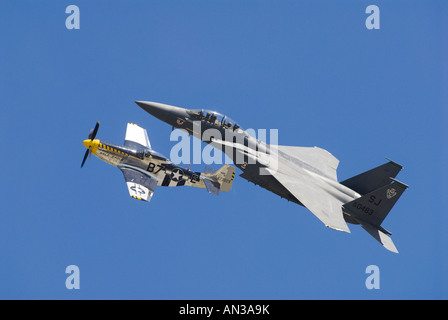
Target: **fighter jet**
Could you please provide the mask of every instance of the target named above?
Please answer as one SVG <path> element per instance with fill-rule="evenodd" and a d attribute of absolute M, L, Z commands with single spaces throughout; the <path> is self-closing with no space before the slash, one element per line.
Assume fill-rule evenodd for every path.
<path fill-rule="evenodd" d="M 214 111 L 201 109 L 186 109 L 155 102 L 135 101 L 141 108 L 155 117 L 167 123 L 174 128 L 184 129 L 194 136 L 224 152 L 243 172 L 240 176 L 290 201 L 306 207 L 326 226 L 333 229 L 350 233 L 347 223 L 360 225 L 387 249 L 393 252 L 399 253 L 390 237 L 391 233 L 380 225 L 408 186 L 395 178 L 403 167 L 392 160 L 375 168 L 338 183 L 337 172 L 339 160 L 326 150 L 316 147 L 305 147 L 270 145 L 251 136 L 230 118 Z"/>
<path fill-rule="evenodd" d="M 207 173 L 194 172 L 176 165 L 159 153 L 152 149 L 148 138 L 147 131 L 135 124 L 128 123 L 125 138 L 124 145 L 122 146 L 95 139 L 100 124 L 98 121 L 96 125 L 90 132 L 88 139 L 82 142 L 87 149 L 82 162 L 81 167 L 83 167 L 87 159 L 92 153 L 102 160 L 110 164 L 119 168 L 123 174 L 128 188 L 129 193 L 132 198 L 149 202 L 153 195 L 156 186 L 166 186 L 170 187 L 183 186 L 190 186 L 200 188 L 205 188 L 210 193 L 218 195 L 220 191 L 226 192 L 230 190 L 234 181 L 235 167 L 226 164 L 222 168 L 215 172 L 211 169 L 207 169 Z"/>

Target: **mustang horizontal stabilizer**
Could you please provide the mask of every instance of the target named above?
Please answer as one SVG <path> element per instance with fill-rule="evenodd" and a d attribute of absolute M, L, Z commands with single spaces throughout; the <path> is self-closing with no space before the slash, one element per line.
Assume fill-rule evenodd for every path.
<path fill-rule="evenodd" d="M 219 183 L 208 179 L 204 179 L 204 183 L 208 192 L 212 194 L 219 195 L 220 188 L 220 184 Z"/>
<path fill-rule="evenodd" d="M 125 146 L 129 148 L 138 150 L 145 149 L 151 149 L 151 147 L 147 133 L 146 129 L 142 128 L 135 124 L 129 123 L 127 125 L 126 135 L 125 137 L 124 146 Z"/>
<path fill-rule="evenodd" d="M 225 164 L 219 169 L 215 172 L 211 167 L 206 166 L 204 172 L 202 176 L 208 192 L 215 194 L 219 194 L 219 191 L 226 192 L 231 190 L 235 174 L 235 169 L 232 165 Z"/>
<path fill-rule="evenodd" d="M 342 203 L 338 200 L 330 195 L 320 184 L 321 180 L 314 179 L 308 174 L 304 172 L 300 172 L 296 171 L 289 174 L 283 173 L 269 169 L 266 169 L 287 189 L 306 207 L 320 220 L 328 227 L 340 231 L 351 233 L 344 219 L 342 209 Z"/>
<path fill-rule="evenodd" d="M 124 176 L 129 192 L 130 196 L 136 199 L 150 202 L 154 191 L 157 185 L 157 180 L 154 178 L 137 170 L 122 166 L 117 166 L 122 172 Z"/>
<path fill-rule="evenodd" d="M 360 174 L 339 183 L 348 187 L 362 195 L 364 195 L 370 192 L 378 189 L 386 185 L 390 184 L 390 178 L 395 178 L 402 169 L 402 166 L 392 161 L 384 164 L 365 172 Z"/>

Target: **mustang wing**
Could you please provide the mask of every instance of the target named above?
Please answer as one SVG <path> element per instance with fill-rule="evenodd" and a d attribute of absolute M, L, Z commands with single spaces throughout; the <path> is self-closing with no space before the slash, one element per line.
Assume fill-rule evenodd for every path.
<path fill-rule="evenodd" d="M 157 185 L 158 180 L 142 172 L 132 168 L 119 165 L 118 168 L 122 171 L 131 197 L 140 200 L 147 201 L 149 202 Z"/>
<path fill-rule="evenodd" d="M 328 227 L 333 229 L 350 233 L 350 231 L 343 217 L 342 206 L 343 203 L 332 196 L 325 190 L 324 182 L 313 178 L 311 175 L 304 171 L 301 172 L 293 171 L 287 174 L 279 171 L 275 172 L 271 169 L 267 169 L 270 173 L 322 222 Z"/>

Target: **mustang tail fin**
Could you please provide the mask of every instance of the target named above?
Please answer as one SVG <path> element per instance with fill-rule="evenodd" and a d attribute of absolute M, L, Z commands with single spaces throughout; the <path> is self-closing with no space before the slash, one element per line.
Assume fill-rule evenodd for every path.
<path fill-rule="evenodd" d="M 127 126 L 124 144 L 124 146 L 132 148 L 139 150 L 144 149 L 151 149 L 151 145 L 149 141 L 146 129 L 142 128 L 135 124 L 129 123 L 128 122 Z"/>
<path fill-rule="evenodd" d="M 206 167 L 205 171 L 202 175 L 205 184 L 207 189 L 210 193 L 217 194 L 220 192 L 218 191 L 226 192 L 230 190 L 232 186 L 234 178 L 235 172 L 235 167 L 226 164 L 219 169 L 215 173 L 210 167 Z"/>
<path fill-rule="evenodd" d="M 398 252 L 390 238 L 387 236 L 392 234 L 382 227 L 381 224 L 397 201 L 403 193 L 408 187 L 408 186 L 394 179 L 392 183 L 385 185 L 354 200 L 343 205 L 343 210 L 359 223 L 370 234 L 381 243 L 389 250 L 394 252 Z"/>
<path fill-rule="evenodd" d="M 389 184 L 390 184 L 390 178 L 395 178 L 400 171 L 404 167 L 390 160 L 389 162 L 372 169 L 353 177 L 339 183 L 350 188 L 360 194 L 363 195 L 378 189 Z"/>

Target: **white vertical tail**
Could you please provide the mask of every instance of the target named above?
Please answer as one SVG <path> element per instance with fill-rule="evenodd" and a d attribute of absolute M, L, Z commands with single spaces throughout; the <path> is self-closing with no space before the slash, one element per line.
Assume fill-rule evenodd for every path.
<path fill-rule="evenodd" d="M 129 123 L 128 122 L 126 133 L 124 145 L 127 147 L 133 148 L 138 150 L 141 149 L 151 149 L 151 147 L 147 133 L 146 129 L 142 128 L 135 124 Z"/>

